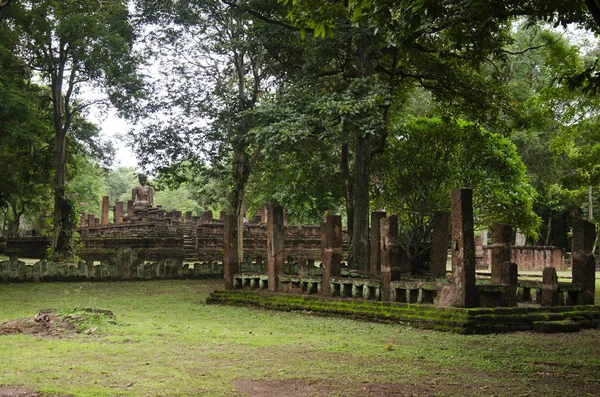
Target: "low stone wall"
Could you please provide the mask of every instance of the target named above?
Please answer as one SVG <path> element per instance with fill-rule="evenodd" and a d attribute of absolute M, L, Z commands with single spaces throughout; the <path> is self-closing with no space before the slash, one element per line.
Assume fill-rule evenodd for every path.
<path fill-rule="evenodd" d="M 168 260 L 155 262 L 140 261 L 112 260 L 101 262 L 85 261 L 62 263 L 57 263 L 50 261 L 42 260 L 32 264 L 28 264 L 15 258 L 5 261 L 0 261 L 0 282 L 68 281 L 102 281 L 135 280 L 171 279 L 184 278 L 223 278 L 223 264 L 218 262 L 206 262 L 180 265 L 177 261 Z"/>
<path fill-rule="evenodd" d="M 5 239 L 4 255 L 9 256 L 14 256 L 26 258 L 41 259 L 46 258 L 48 254 L 48 250 L 52 241 L 47 237 L 36 236 L 38 237 L 10 237 Z"/>

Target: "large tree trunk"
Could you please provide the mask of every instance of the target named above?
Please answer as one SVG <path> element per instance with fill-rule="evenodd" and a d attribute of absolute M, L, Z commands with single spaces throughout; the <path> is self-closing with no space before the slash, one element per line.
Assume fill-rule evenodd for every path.
<path fill-rule="evenodd" d="M 70 219 L 71 206 L 69 201 L 66 196 L 66 134 L 57 132 L 56 136 L 55 157 L 55 175 L 54 206 L 54 222 L 53 245 L 53 254 L 61 258 L 67 258 L 72 255 L 72 227 Z"/>
<path fill-rule="evenodd" d="M 348 143 L 344 142 L 342 146 L 341 163 L 342 172 L 344 185 L 346 206 L 347 226 L 348 240 L 352 241 L 353 236 L 354 218 L 354 190 L 352 181 L 350 176 L 349 167 L 349 150 Z"/>
<path fill-rule="evenodd" d="M 235 165 L 235 181 L 234 204 L 234 214 L 237 219 L 237 245 L 238 259 L 240 263 L 244 261 L 243 232 L 243 223 L 244 215 L 243 211 L 245 195 L 245 187 L 248 175 L 246 154 L 244 149 L 238 146 L 234 147 Z"/>
<path fill-rule="evenodd" d="M 369 249 L 369 168 L 371 158 L 371 149 L 368 137 L 362 137 L 360 131 L 357 134 L 355 155 L 354 196 L 354 213 L 353 228 L 352 251 L 353 267 L 360 271 L 369 271 L 370 258 Z"/>

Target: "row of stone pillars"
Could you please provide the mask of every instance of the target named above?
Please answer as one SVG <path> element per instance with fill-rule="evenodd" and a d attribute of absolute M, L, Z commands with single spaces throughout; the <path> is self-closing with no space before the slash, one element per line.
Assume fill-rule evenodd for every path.
<path fill-rule="evenodd" d="M 184 214 L 180 211 L 175 210 L 171 211 L 164 210 L 161 206 L 147 208 L 145 209 L 160 218 L 168 217 L 180 222 L 185 221 L 185 223 L 209 223 L 213 221 L 213 217 L 212 212 L 206 207 L 201 217 L 197 216 L 192 216 L 192 211 L 188 211 Z M 97 219 L 94 214 L 83 214 L 80 220 L 80 227 L 109 226 L 109 213 L 111 209 L 109 202 L 109 196 L 103 196 L 102 201 L 101 219 Z M 117 201 L 112 208 L 114 217 L 113 224 L 123 224 L 128 218 L 131 219 L 135 213 L 134 200 L 128 200 L 125 207 L 123 201 Z M 223 210 L 220 215 L 220 220 L 224 219 L 225 213 Z"/>
<path fill-rule="evenodd" d="M 476 285 L 475 260 L 475 248 L 472 189 L 454 189 L 451 194 L 451 212 L 437 212 L 433 218 L 432 247 L 430 261 L 430 281 L 446 277 L 446 268 L 449 226 L 451 222 L 451 235 L 452 277 L 451 282 L 441 290 L 439 300 L 441 305 L 460 307 L 475 307 L 479 305 L 479 292 Z M 370 277 L 381 279 L 382 286 L 381 293 L 382 300 L 390 300 L 390 284 L 402 275 L 410 274 L 410 266 L 402 260 L 398 235 L 398 219 L 396 215 L 386 217 L 384 212 L 372 213 Z M 594 304 L 595 274 L 595 261 L 592 250 L 596 235 L 594 225 L 584 220 L 577 220 L 573 227 L 573 282 L 584 286 L 585 304 Z M 341 216 L 327 213 L 321 226 L 323 279 L 321 293 L 331 296 L 330 283 L 332 277 L 339 277 L 341 273 L 342 247 Z M 512 287 L 516 292 L 517 282 L 517 265 L 510 261 L 512 234 L 511 227 L 495 222 L 492 228 L 492 283 Z M 267 211 L 268 289 L 273 292 L 277 290 L 285 259 L 284 246 L 284 226 L 283 211 L 281 207 L 269 205 Z M 234 276 L 239 270 L 239 260 L 237 252 L 237 220 L 235 216 L 227 216 L 225 220 L 225 233 L 224 266 L 225 288 L 232 289 L 234 285 Z M 544 279 L 551 278 L 546 270 Z M 556 288 L 552 287 L 553 293 L 558 293 Z"/>
<path fill-rule="evenodd" d="M 471 307 L 477 305 L 477 293 L 475 285 L 475 250 L 473 228 L 472 199 L 472 191 L 468 189 L 459 189 L 452 192 L 453 277 L 452 306 Z M 372 247 L 370 277 L 380 277 L 382 282 L 382 300 L 390 300 L 390 283 L 395 280 L 402 274 L 410 274 L 409 265 L 400 260 L 400 245 L 398 239 L 398 219 L 396 215 L 386 217 L 384 212 L 373 213 L 371 243 Z M 321 226 L 323 279 L 321 292 L 325 295 L 331 295 L 330 282 L 332 277 L 339 277 L 341 273 L 342 247 L 342 235 L 341 216 L 327 213 Z M 282 207 L 269 205 L 267 209 L 268 290 L 273 292 L 277 289 L 285 258 L 283 212 Z M 225 242 L 224 253 L 224 267 L 225 289 L 232 289 L 234 285 L 234 276 L 239 270 L 239 260 L 237 250 L 237 218 L 228 214 L 225 219 L 224 238 Z M 444 277 L 446 273 L 446 263 L 449 213 L 439 213 L 435 216 L 433 241 L 438 248 L 433 254 L 431 269 L 433 278 Z"/>

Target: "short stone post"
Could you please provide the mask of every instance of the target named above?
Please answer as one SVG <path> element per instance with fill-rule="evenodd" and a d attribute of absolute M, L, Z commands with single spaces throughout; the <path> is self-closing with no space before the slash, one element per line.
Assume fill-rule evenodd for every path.
<path fill-rule="evenodd" d="M 452 285 L 453 293 L 451 305 L 457 307 L 477 307 L 479 299 L 475 275 L 475 251 L 472 194 L 472 189 L 453 189 L 451 193 L 452 243 Z"/>
<path fill-rule="evenodd" d="M 127 203 L 127 216 L 129 217 L 133 217 L 134 213 L 134 201 L 132 200 L 128 200 Z"/>
<path fill-rule="evenodd" d="M 378 278 L 380 274 L 381 268 L 381 250 L 380 245 L 381 241 L 380 234 L 380 220 L 386 216 L 386 212 L 376 211 L 371 213 L 370 243 L 370 277 L 374 278 Z"/>
<path fill-rule="evenodd" d="M 446 276 L 446 268 L 448 252 L 449 227 L 450 217 L 450 212 L 439 211 L 434 214 L 432 222 L 431 251 L 429 264 L 430 276 L 430 280 L 434 281 L 439 278 L 442 278 Z"/>
<path fill-rule="evenodd" d="M 211 223 L 213 220 L 212 212 L 209 208 L 205 206 L 202 217 L 202 223 Z"/>
<path fill-rule="evenodd" d="M 382 300 L 386 301 L 390 300 L 391 292 L 391 281 L 397 280 L 399 273 L 400 248 L 398 240 L 398 218 L 396 214 L 391 216 L 382 218 L 380 222 L 381 270 L 382 291 L 381 292 Z"/>
<path fill-rule="evenodd" d="M 109 203 L 109 196 L 103 196 L 102 200 L 102 204 L 101 225 L 103 226 L 107 226 L 108 224 Z"/>
<path fill-rule="evenodd" d="M 491 273 L 491 282 L 494 284 L 502 284 L 502 279 L 507 279 L 508 275 L 502 275 L 503 265 L 506 262 L 511 262 L 512 229 L 510 226 L 495 221 L 492 225 L 492 250 Z"/>
<path fill-rule="evenodd" d="M 124 203 L 121 201 L 117 201 L 115 205 L 114 214 L 114 223 L 117 224 L 121 224 L 123 223 L 124 211 Z"/>
<path fill-rule="evenodd" d="M 572 282 L 575 284 L 583 284 L 583 300 L 582 304 L 593 305 L 595 300 L 595 257 L 592 250 L 596 239 L 596 234 L 595 225 L 588 221 L 581 219 L 575 219 L 573 223 L 572 248 Z"/>
<path fill-rule="evenodd" d="M 331 296 L 332 292 L 330 287 L 332 277 L 339 277 L 341 273 L 342 245 L 342 235 L 341 216 L 328 213 L 325 217 L 324 221 L 321 225 L 322 261 L 323 272 L 321 293 L 327 296 Z"/>
<path fill-rule="evenodd" d="M 88 227 L 94 227 L 96 222 L 95 221 L 95 215 L 93 214 L 87 214 L 87 223 Z"/>
<path fill-rule="evenodd" d="M 256 213 L 256 217 L 260 217 L 261 219 L 261 221 L 263 224 L 267 222 L 267 213 L 265 209 L 265 206 L 262 207 L 257 209 Z"/>
<path fill-rule="evenodd" d="M 267 248 L 268 258 L 267 271 L 269 280 L 268 283 L 268 287 L 269 291 L 274 292 L 278 290 L 279 276 L 283 270 L 285 260 L 284 241 L 283 208 L 278 206 L 269 205 L 267 209 Z"/>
<path fill-rule="evenodd" d="M 86 226 L 86 213 L 84 212 L 80 212 L 80 228 L 85 228 Z"/>
<path fill-rule="evenodd" d="M 189 224 L 190 223 L 192 222 L 192 211 L 186 211 L 185 216 L 185 222 Z"/>
<path fill-rule="evenodd" d="M 504 298 L 504 306 L 517 306 L 517 298 L 518 276 L 518 264 L 507 261 L 502 264 L 501 274 L 501 278 L 498 283 L 507 286 L 506 292 Z"/>
<path fill-rule="evenodd" d="M 234 275 L 239 272 L 238 246 L 237 237 L 237 217 L 234 215 L 225 215 L 224 236 L 224 255 L 223 260 L 225 289 L 234 289 Z"/>
<path fill-rule="evenodd" d="M 542 295 L 541 306 L 557 306 L 559 301 L 558 290 L 558 279 L 556 269 L 552 267 L 545 267 L 543 271 L 543 278 Z"/>

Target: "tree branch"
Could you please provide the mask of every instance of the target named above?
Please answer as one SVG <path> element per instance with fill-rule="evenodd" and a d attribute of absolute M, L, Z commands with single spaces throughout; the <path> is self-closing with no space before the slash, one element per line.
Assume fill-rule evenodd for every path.
<path fill-rule="evenodd" d="M 245 6 L 240 6 L 236 0 L 220 0 L 225 4 L 231 7 L 239 9 L 269 24 L 280 26 L 293 31 L 300 31 L 301 29 L 292 25 L 286 23 L 278 20 L 275 20 L 264 15 L 257 11 L 252 9 Z M 308 32 L 313 32 L 313 29 L 304 29 Z"/>
<path fill-rule="evenodd" d="M 590 13 L 596 24 L 600 29 L 600 7 L 597 2 L 596 0 L 586 0 L 586 4 Z"/>

